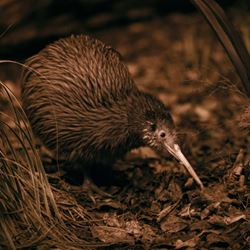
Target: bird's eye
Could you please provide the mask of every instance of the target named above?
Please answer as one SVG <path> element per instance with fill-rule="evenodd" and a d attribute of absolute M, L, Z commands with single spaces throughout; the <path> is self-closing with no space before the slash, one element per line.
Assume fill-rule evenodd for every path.
<path fill-rule="evenodd" d="M 160 131 L 160 133 L 159 134 L 161 138 L 165 138 L 166 135 L 165 131 Z"/>
<path fill-rule="evenodd" d="M 151 127 L 150 127 L 152 131 L 155 131 L 157 127 L 156 124 L 152 123 L 154 124 L 151 124 Z"/>

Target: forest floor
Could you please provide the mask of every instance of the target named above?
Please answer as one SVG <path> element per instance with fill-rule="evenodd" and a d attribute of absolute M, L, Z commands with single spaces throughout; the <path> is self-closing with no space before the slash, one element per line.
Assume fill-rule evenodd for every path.
<path fill-rule="evenodd" d="M 78 227 L 76 222 L 82 219 L 76 217 L 72 225 L 65 218 L 65 223 L 76 236 L 101 245 L 103 249 L 250 249 L 250 137 L 247 129 L 242 129 L 249 126 L 244 116 L 244 110 L 250 103 L 241 90 L 241 83 L 234 69 L 210 28 L 199 15 L 174 14 L 144 22 L 139 22 L 118 28 L 109 29 L 91 34 L 113 47 L 121 53 L 135 82 L 139 88 L 156 96 L 169 107 L 180 135 L 180 142 L 184 152 L 206 187 L 202 192 L 185 171 L 183 166 L 170 156 L 162 158 L 146 148 L 135 150 L 128 154 L 126 158 L 118 162 L 114 168 L 125 176 L 127 180 L 117 185 L 109 181 L 109 177 L 102 173 L 97 173 L 95 182 L 105 194 L 78 191 L 77 186 L 70 185 L 61 179 L 61 172 L 47 175 L 57 203 L 61 210 L 71 207 L 84 209 L 89 218 L 84 227 Z M 4 83 L 19 97 L 20 92 L 18 80 L 12 78 L 16 67 L 10 65 L 8 70 L 0 68 L 0 74 L 4 74 Z M 43 164 L 56 164 L 44 147 L 37 145 Z M 6 100 L 0 99 L 1 109 L 7 112 L 4 104 Z M 50 245 L 46 239 L 37 244 L 43 246 Z"/>

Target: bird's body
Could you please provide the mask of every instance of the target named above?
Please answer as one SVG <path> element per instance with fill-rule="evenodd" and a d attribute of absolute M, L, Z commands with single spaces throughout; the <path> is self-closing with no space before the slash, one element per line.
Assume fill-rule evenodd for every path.
<path fill-rule="evenodd" d="M 72 161 L 81 161 L 83 166 L 96 163 L 113 164 L 116 159 L 121 157 L 131 149 L 146 145 L 159 152 L 164 152 L 167 140 L 167 147 L 174 148 L 176 141 L 174 125 L 168 110 L 159 100 L 152 96 L 138 90 L 118 52 L 98 40 L 81 35 L 62 39 L 48 46 L 26 62 L 27 68 L 23 74 L 22 87 L 22 96 L 23 106 L 35 133 L 47 147 L 62 157 Z M 170 153 L 174 154 L 169 148 Z"/>
<path fill-rule="evenodd" d="M 132 148 L 141 146 L 143 142 L 138 137 L 132 127 L 133 117 L 130 117 L 135 109 L 144 107 L 147 103 L 141 101 L 141 94 L 133 82 L 125 65 L 121 61 L 118 53 L 98 40 L 85 36 L 72 37 L 54 43 L 28 60 L 26 65 L 32 68 L 32 72 L 28 70 L 24 76 L 22 96 L 24 108 L 32 125 L 34 131 L 48 148 L 71 160 L 76 160 L 80 158 L 88 162 L 119 158 Z"/>

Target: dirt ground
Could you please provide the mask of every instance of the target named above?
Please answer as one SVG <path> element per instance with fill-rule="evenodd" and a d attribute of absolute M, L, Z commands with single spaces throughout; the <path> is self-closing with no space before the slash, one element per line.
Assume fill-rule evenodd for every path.
<path fill-rule="evenodd" d="M 131 24 L 118 28 L 113 28 L 91 34 L 114 47 L 121 53 L 129 68 L 130 72 L 139 88 L 156 96 L 169 106 L 179 133 L 181 146 L 205 186 L 205 190 L 201 192 L 180 164 L 171 157 L 161 158 L 147 148 L 135 150 L 119 161 L 114 168 L 121 175 L 121 182 L 113 183 L 112 176 L 117 172 L 105 173 L 96 173 L 95 182 L 103 192 L 79 192 L 78 187 L 65 182 L 61 177 L 62 173 L 48 174 L 48 179 L 54 191 L 55 198 L 61 210 L 71 207 L 81 208 L 90 216 L 84 227 L 77 225 L 78 217 L 73 222 L 65 220 L 68 226 L 77 236 L 100 244 L 102 249 L 250 249 L 250 162 L 249 139 L 248 120 L 244 119 L 244 110 L 249 104 L 249 100 L 241 90 L 240 81 L 234 69 L 210 28 L 198 14 L 173 14 L 168 16 Z M 19 92 L 17 67 L 9 64 L 0 66 L 0 73 L 4 79 L 4 83 L 18 96 Z M 56 164 L 45 149 L 38 144 L 39 153 L 44 164 Z M 35 249 L 46 249 L 46 243 L 40 242 Z M 4 110 L 4 102 L 3 98 L 0 103 Z M 236 24 L 240 18 L 235 17 Z"/>

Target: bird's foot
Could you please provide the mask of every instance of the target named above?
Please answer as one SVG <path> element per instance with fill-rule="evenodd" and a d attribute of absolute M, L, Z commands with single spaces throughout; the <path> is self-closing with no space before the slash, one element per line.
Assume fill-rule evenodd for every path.
<path fill-rule="evenodd" d="M 83 184 L 82 183 L 81 189 L 84 193 L 85 191 L 94 203 L 95 203 L 95 198 L 96 194 L 102 197 L 107 198 L 111 198 L 112 196 L 112 195 L 104 191 L 93 182 L 90 178 L 86 177 Z"/>

